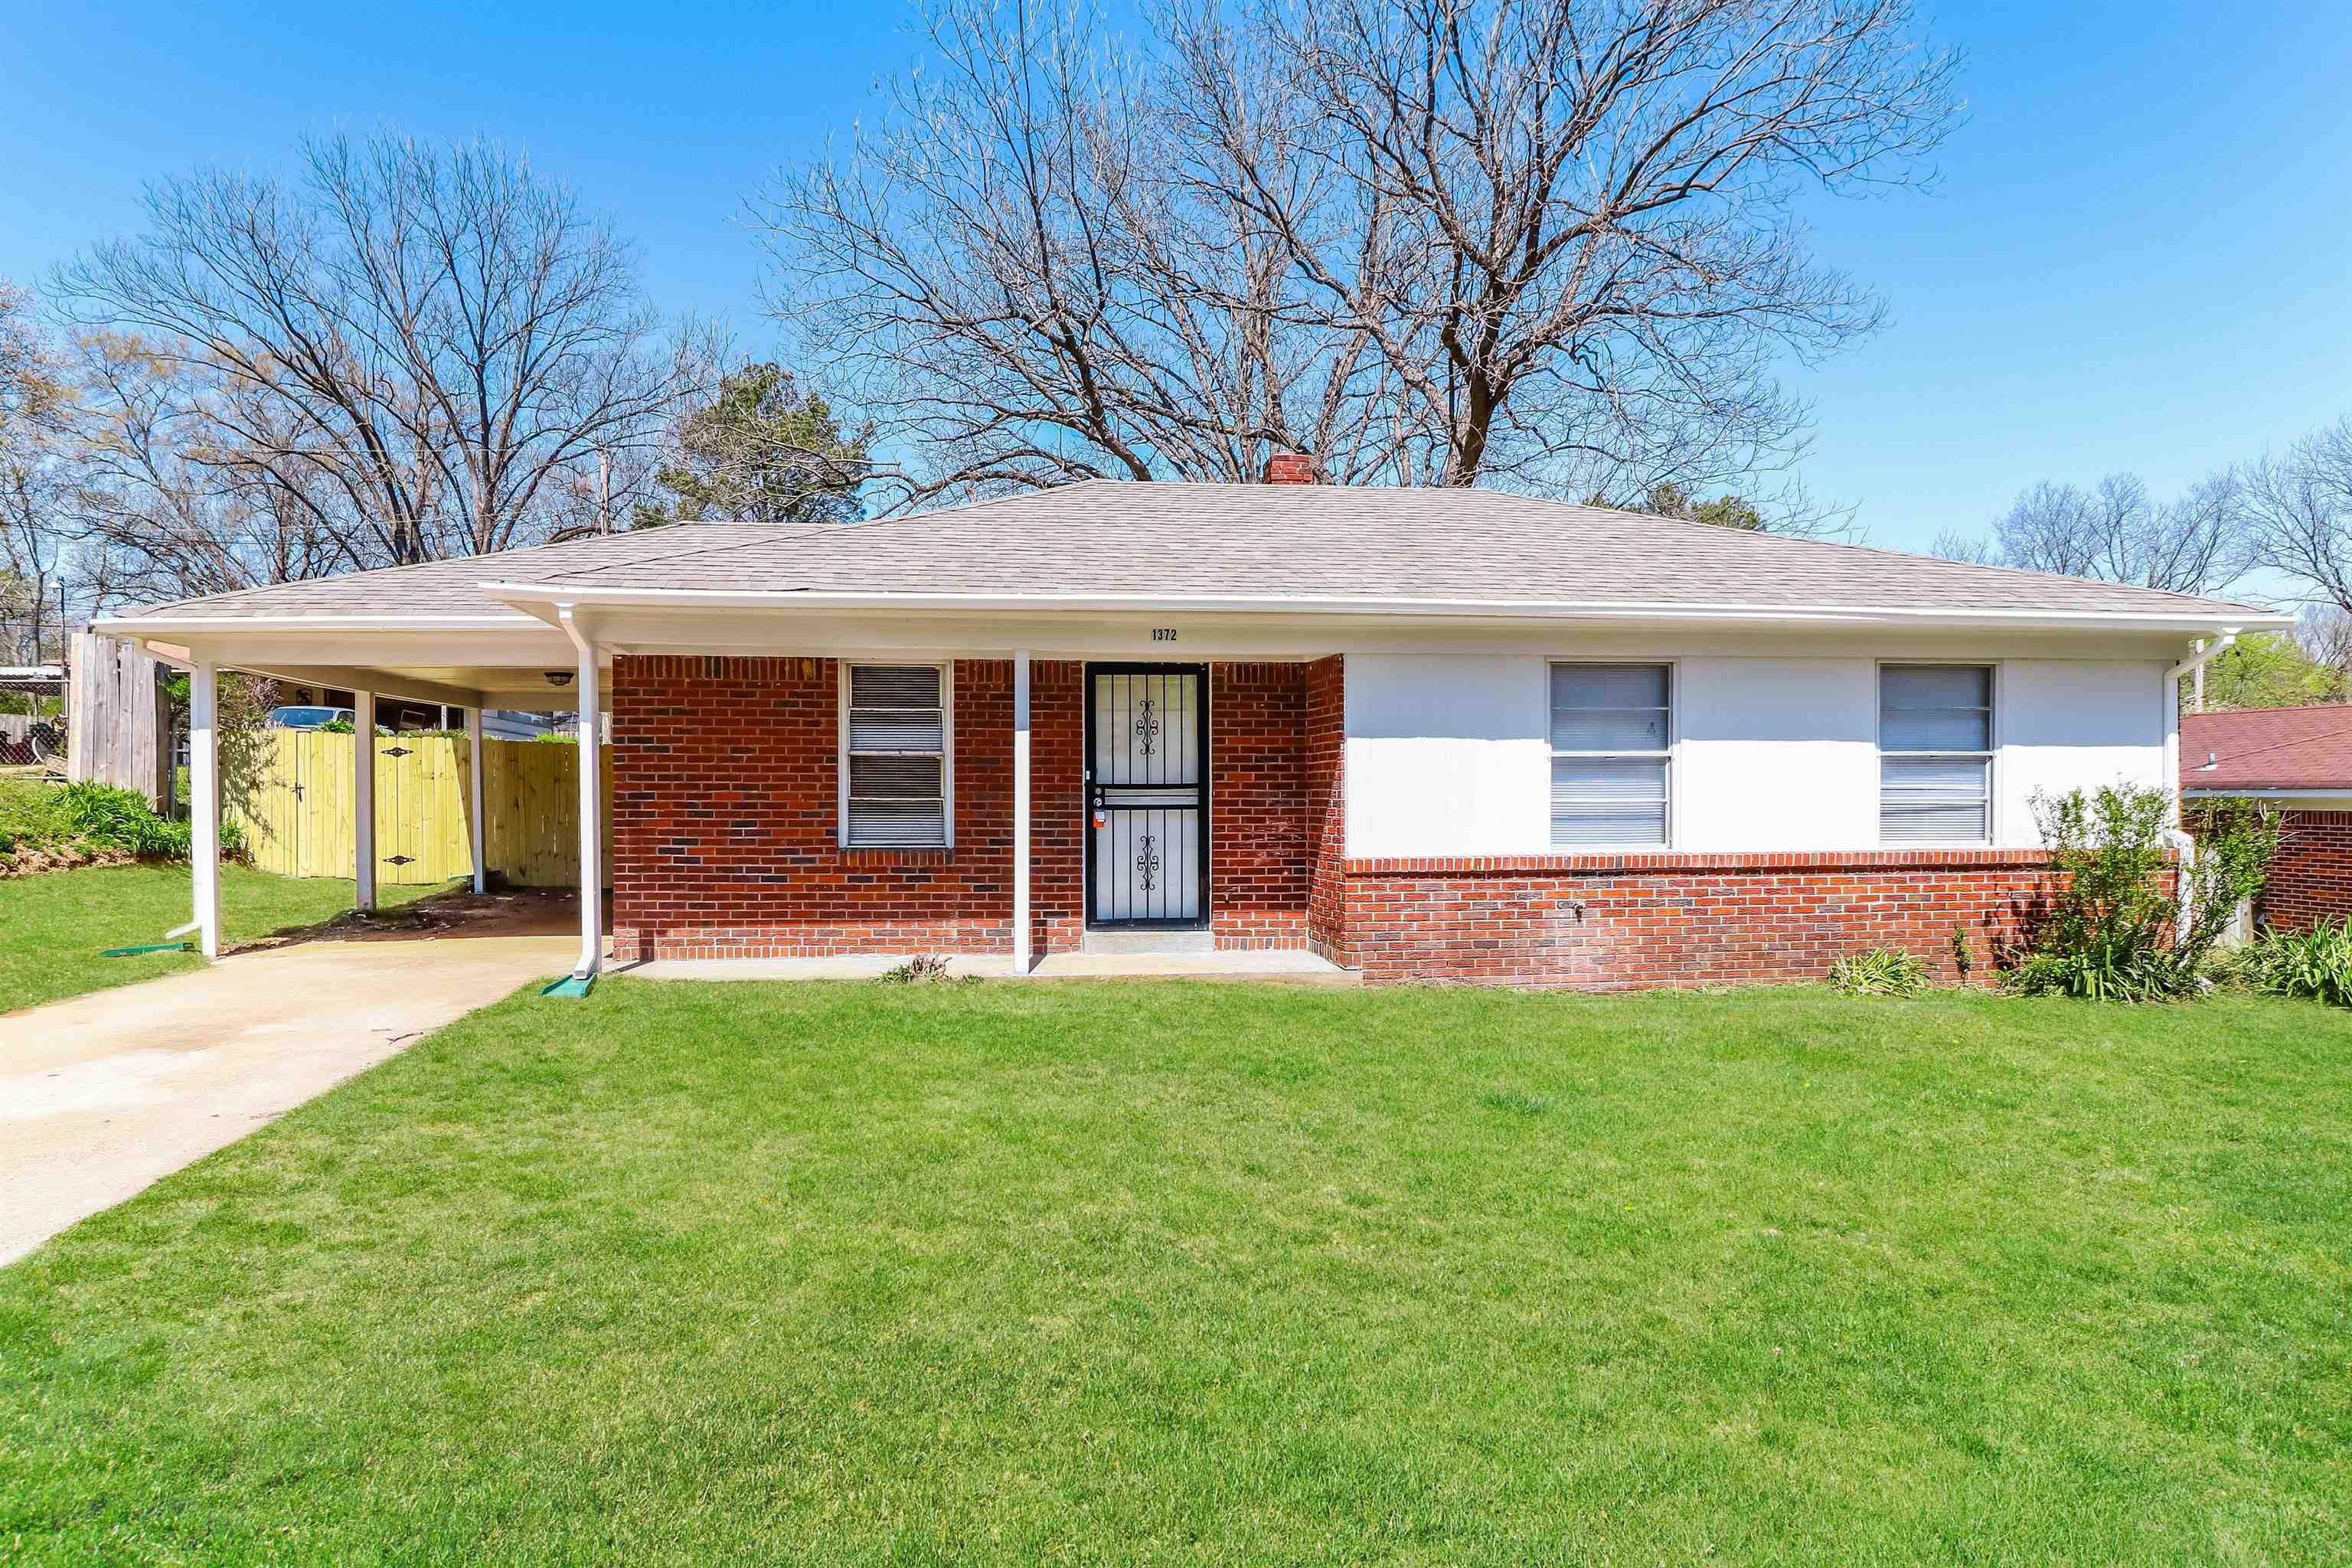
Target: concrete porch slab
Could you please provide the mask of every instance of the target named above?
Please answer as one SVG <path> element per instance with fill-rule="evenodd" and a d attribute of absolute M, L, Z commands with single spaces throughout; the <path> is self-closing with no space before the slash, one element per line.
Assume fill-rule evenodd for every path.
<path fill-rule="evenodd" d="M 1197 952 L 1055 953 L 1040 960 L 1026 979 L 1147 977 L 1259 978 L 1339 985 L 1358 984 L 1360 976 L 1301 950 Z M 914 954 L 858 954 L 789 959 L 658 960 L 616 966 L 609 972 L 657 980 L 826 980 L 875 978 L 908 961 Z M 948 955 L 949 975 L 1012 979 L 1006 957 L 992 955 Z"/>

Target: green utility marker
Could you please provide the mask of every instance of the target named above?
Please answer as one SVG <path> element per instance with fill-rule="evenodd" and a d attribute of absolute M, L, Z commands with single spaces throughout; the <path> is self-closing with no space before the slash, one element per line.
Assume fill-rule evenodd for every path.
<path fill-rule="evenodd" d="M 168 952 L 183 952 L 194 951 L 193 942 L 176 942 L 102 950 L 100 956 L 114 957 L 134 956 Z"/>
<path fill-rule="evenodd" d="M 567 975 L 544 987 L 541 993 L 541 996 L 584 997 L 589 994 L 593 979 L 572 975 Z"/>

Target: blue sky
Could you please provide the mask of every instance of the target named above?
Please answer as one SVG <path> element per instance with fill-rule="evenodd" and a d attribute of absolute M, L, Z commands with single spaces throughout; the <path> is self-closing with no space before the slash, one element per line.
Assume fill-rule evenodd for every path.
<path fill-rule="evenodd" d="M 1993 4 L 1929 6 L 1936 37 L 1966 49 L 1969 118 L 1942 155 L 1939 194 L 1811 205 L 1820 253 L 1885 293 L 1893 323 L 1862 349 L 1789 379 L 1816 407 L 1816 439 L 1801 472 L 1817 496 L 1853 503 L 1874 543 L 1922 548 L 1941 528 L 1981 529 L 2025 483 L 2135 468 L 2162 491 L 2352 411 L 2352 16 L 2326 4 Z M 576 4 L 286 6 L 16 3 L 0 9 L 0 275 L 31 282 L 89 241 L 134 227 L 141 181 L 206 162 L 262 169 L 279 163 L 304 131 L 339 128 L 499 136 L 614 215 L 643 247 L 650 285 L 666 309 L 730 317 L 748 346 L 763 347 L 758 249 L 735 222 L 740 196 L 776 167 L 807 157 L 872 107 L 874 80 L 913 58 L 896 0 L 858 6 Z"/>

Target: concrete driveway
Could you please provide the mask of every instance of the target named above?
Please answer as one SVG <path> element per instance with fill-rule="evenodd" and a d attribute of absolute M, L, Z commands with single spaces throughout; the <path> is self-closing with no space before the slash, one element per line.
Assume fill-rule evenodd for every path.
<path fill-rule="evenodd" d="M 577 937 L 523 935 L 422 941 L 320 942 L 231 956 L 204 970 L 62 1001 L 0 1018 L 0 1265 L 19 1258 L 77 1221 L 110 1205 L 404 1048 L 424 1034 L 536 979 L 566 972 L 578 954 Z"/>

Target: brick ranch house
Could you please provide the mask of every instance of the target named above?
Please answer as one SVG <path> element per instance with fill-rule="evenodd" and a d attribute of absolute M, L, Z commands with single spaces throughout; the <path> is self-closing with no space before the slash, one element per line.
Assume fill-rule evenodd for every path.
<path fill-rule="evenodd" d="M 611 752 L 611 874 L 583 832 L 583 979 L 605 962 L 599 895 L 610 886 L 611 953 L 622 959 L 940 952 L 1002 954 L 1012 968 L 1088 946 L 1308 950 L 1374 981 L 1450 979 L 1599 988 L 1818 977 L 1836 953 L 1882 943 L 1942 955 L 1958 924 L 1983 956 L 2042 871 L 2030 795 L 2119 779 L 2168 784 L 2177 771 L 2176 676 L 2192 643 L 2286 619 L 2236 604 L 1473 490 L 1098 481 L 852 526 L 688 525 L 215 595 L 100 622 L 173 660 L 480 710 L 572 702 L 604 715 Z M 195 714 L 198 843 L 218 820 L 209 711 Z M 200 849 L 198 913 L 208 952 L 218 941 L 212 855 Z M 582 768 L 584 824 L 602 816 L 595 767 Z M 1300 480 L 1305 463 L 1277 459 L 1269 479 Z"/>
<path fill-rule="evenodd" d="M 2181 720 L 2182 795 L 2192 805 L 2200 799 L 2246 798 L 2270 805 L 2281 812 L 2281 844 L 2267 884 L 2252 912 L 2257 924 L 2303 931 L 2322 919 L 2352 916 L 2352 705 L 2328 705 L 2187 715 Z"/>

